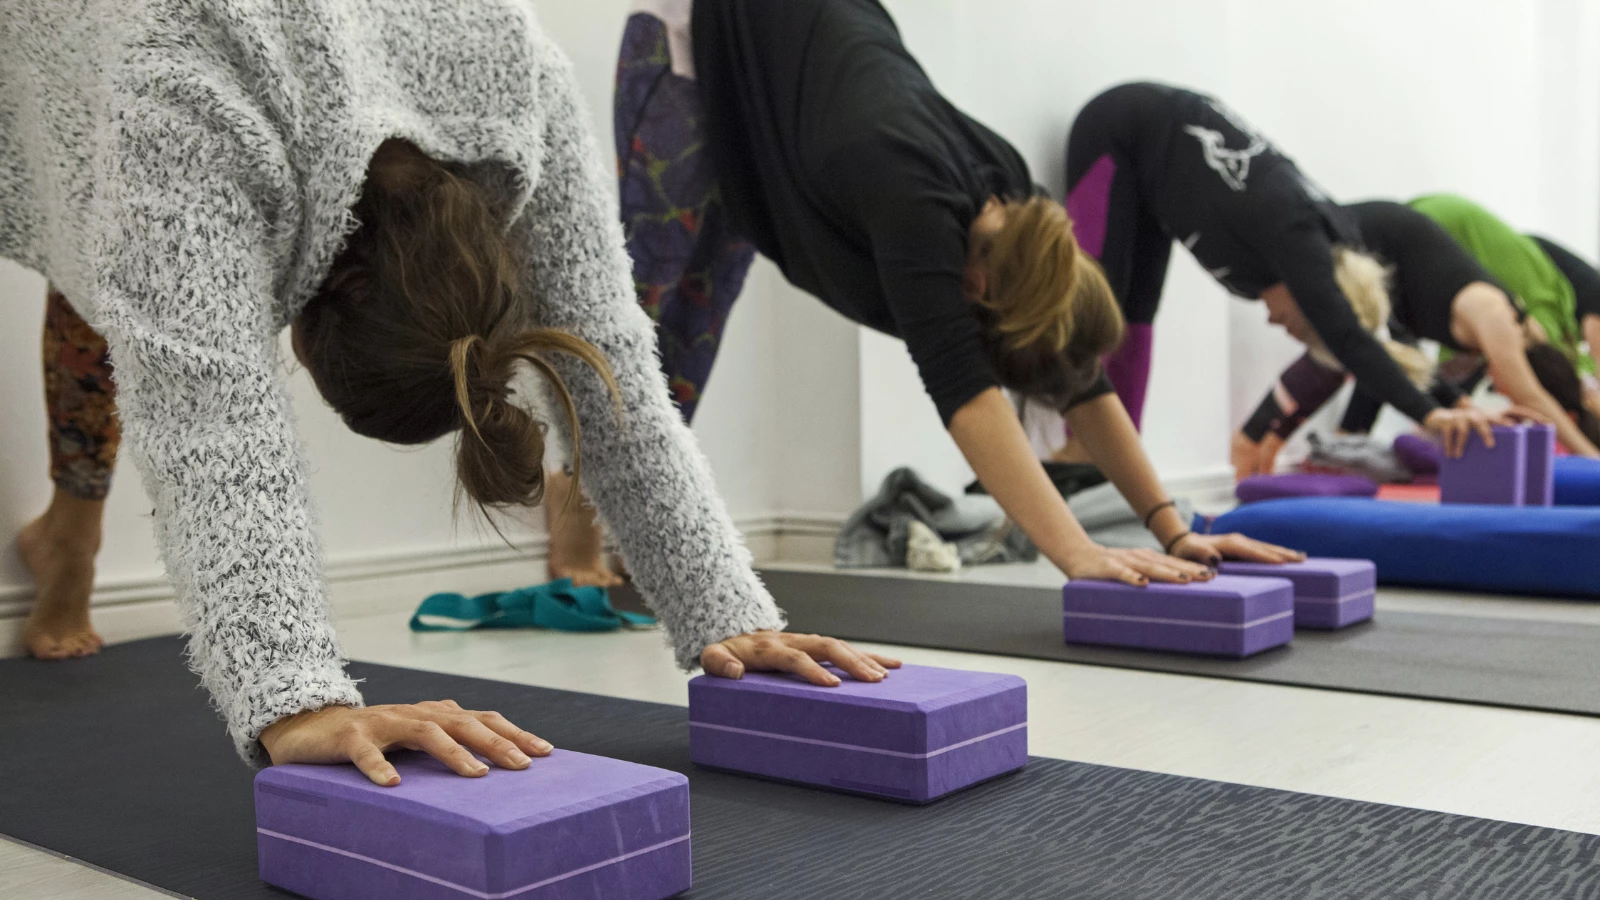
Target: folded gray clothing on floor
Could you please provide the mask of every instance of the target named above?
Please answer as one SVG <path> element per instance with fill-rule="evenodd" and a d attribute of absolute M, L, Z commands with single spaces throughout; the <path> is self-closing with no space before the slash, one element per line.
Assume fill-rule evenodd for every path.
<path fill-rule="evenodd" d="M 1006 517 L 992 498 L 985 496 L 949 496 L 927 484 L 910 468 L 900 468 L 887 475 L 878 493 L 850 516 L 836 539 L 834 565 L 841 568 L 905 567 L 911 521 L 918 521 L 958 548 L 962 565 L 1034 560 L 1038 553 L 1024 535 Z"/>
<path fill-rule="evenodd" d="M 1399 460 L 1390 444 L 1376 441 L 1364 435 L 1336 435 L 1328 438 L 1312 432 L 1309 436 L 1311 451 L 1301 467 L 1318 471 L 1365 476 L 1379 483 L 1410 483 L 1414 473 Z"/>

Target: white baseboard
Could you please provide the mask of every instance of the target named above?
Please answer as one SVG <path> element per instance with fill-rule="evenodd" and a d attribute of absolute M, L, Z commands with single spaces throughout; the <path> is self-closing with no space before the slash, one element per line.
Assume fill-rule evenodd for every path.
<path fill-rule="evenodd" d="M 365 555 L 328 562 L 329 599 L 335 620 L 408 611 L 431 593 L 446 591 L 475 594 L 535 583 L 546 579 L 546 541 L 541 537 L 511 544 Z M 178 633 L 182 630 L 172 590 L 164 576 L 107 580 L 97 585 L 92 601 L 95 628 L 110 643 Z M 757 561 L 827 562 L 832 558 L 833 537 L 844 518 L 817 514 L 782 514 L 746 518 L 736 521 Z M 33 594 L 30 587 L 0 588 L 0 658 L 23 654 L 22 631 Z"/>
<path fill-rule="evenodd" d="M 1161 478 L 1162 482 L 1171 495 L 1185 497 L 1202 513 L 1212 514 L 1222 512 L 1236 505 L 1234 472 L 1230 465 L 1179 473 Z"/>
<path fill-rule="evenodd" d="M 473 594 L 541 582 L 546 576 L 546 540 L 541 537 L 507 544 L 365 555 L 330 561 L 328 568 L 329 596 L 335 620 L 408 611 L 429 594 L 445 590 Z M 97 585 L 92 602 L 96 629 L 110 643 L 181 632 L 181 627 L 171 588 L 164 576 L 107 580 Z M 832 564 L 834 539 L 845 517 L 833 513 L 784 512 L 771 515 L 745 517 L 736 521 L 757 563 Z M 1173 494 L 1189 497 L 1201 511 L 1219 511 L 1232 505 L 1233 471 L 1224 467 L 1177 474 L 1162 481 Z M 0 588 L 0 658 L 21 655 L 23 626 L 33 595 L 30 587 Z"/>

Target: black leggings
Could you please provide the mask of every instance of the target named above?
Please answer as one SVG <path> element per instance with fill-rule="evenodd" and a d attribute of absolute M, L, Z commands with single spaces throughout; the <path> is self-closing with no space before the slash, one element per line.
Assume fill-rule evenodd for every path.
<path fill-rule="evenodd" d="M 1104 371 L 1137 428 L 1141 422 L 1152 357 L 1153 322 L 1160 301 L 1173 241 L 1141 194 L 1135 155 L 1139 147 L 1163 148 L 1168 115 L 1163 94 L 1149 85 L 1131 84 L 1109 90 L 1092 100 L 1078 115 L 1071 130 L 1067 152 L 1067 208 L 1080 247 L 1099 260 L 1128 325 L 1122 345 L 1103 359 Z"/>
<path fill-rule="evenodd" d="M 1076 117 L 1070 133 L 1067 151 L 1068 208 L 1080 245 L 1099 260 L 1128 323 L 1151 324 L 1157 311 L 1170 258 L 1172 239 L 1141 194 L 1135 157 L 1138 147 L 1162 146 L 1162 134 L 1170 117 L 1163 94 L 1147 85 L 1131 84 L 1114 88 L 1094 98 Z"/>
<path fill-rule="evenodd" d="M 1561 245 L 1537 235 L 1529 235 L 1540 247 L 1571 284 L 1576 296 L 1576 316 L 1580 324 L 1586 316 L 1600 316 L 1600 271 Z"/>

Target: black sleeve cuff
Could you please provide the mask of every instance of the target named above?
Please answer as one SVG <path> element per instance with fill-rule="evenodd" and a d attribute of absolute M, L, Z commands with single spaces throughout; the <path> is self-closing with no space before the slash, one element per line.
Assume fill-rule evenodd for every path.
<path fill-rule="evenodd" d="M 1083 391 L 1073 397 L 1061 411 L 1066 412 L 1078 406 L 1114 392 L 1113 386 L 1102 368 L 1093 382 Z"/>

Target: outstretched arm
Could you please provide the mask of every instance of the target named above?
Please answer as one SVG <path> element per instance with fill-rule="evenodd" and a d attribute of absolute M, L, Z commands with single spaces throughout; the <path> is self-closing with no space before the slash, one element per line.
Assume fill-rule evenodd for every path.
<path fill-rule="evenodd" d="M 1304 558 L 1302 553 L 1259 542 L 1236 534 L 1212 536 L 1193 534 L 1183 536 L 1189 529 L 1167 497 L 1127 412 L 1115 394 L 1106 394 L 1073 407 L 1065 414 L 1069 425 L 1101 470 L 1123 495 L 1134 510 L 1142 515 L 1155 511 L 1146 525 L 1164 546 L 1172 545 L 1171 552 L 1182 558 L 1213 566 L 1225 557 L 1267 562 L 1286 562 Z"/>
<path fill-rule="evenodd" d="M 1600 458 L 1600 449 L 1590 442 L 1557 401 L 1541 384 L 1527 359 L 1522 329 L 1505 294 L 1498 288 L 1483 282 L 1474 282 L 1461 291 L 1454 302 L 1454 310 L 1465 318 L 1487 363 L 1496 388 L 1515 403 L 1535 413 L 1555 426 L 1558 439 L 1575 454 Z"/>
<path fill-rule="evenodd" d="M 1150 580 L 1176 582 L 1208 578 L 1205 567 L 1146 550 L 1112 550 L 1094 543 L 1078 523 L 1032 451 L 1014 409 L 998 388 L 989 388 L 960 408 L 952 419 L 948 430 L 985 488 L 1050 561 L 1071 578 L 1119 580 L 1131 584 L 1143 584 Z"/>
<path fill-rule="evenodd" d="M 1600 314 L 1588 314 L 1583 317 L 1581 324 L 1585 341 L 1588 345 L 1590 358 L 1594 361 L 1597 371 L 1600 371 Z M 1585 403 L 1595 415 L 1600 416 L 1600 384 L 1591 377 L 1585 377 Z"/>
<path fill-rule="evenodd" d="M 461 775 L 483 775 L 488 769 L 469 749 L 505 768 L 524 768 L 551 746 L 495 714 L 468 711 L 448 702 L 361 708 L 362 696 L 349 676 L 330 619 L 319 545 L 308 500 L 306 467 L 293 430 L 290 402 L 280 380 L 274 290 L 284 242 L 297 223 L 272 220 L 281 213 L 272 198 L 295 196 L 298 187 L 277 181 L 289 168 L 247 164 L 272 150 L 239 136 L 272 132 L 245 104 L 211 107 L 211 89 L 173 90 L 187 73 L 161 70 L 151 84 L 131 77 L 118 86 L 121 118 L 111 170 L 104 173 L 96 223 L 93 307 L 110 343 L 127 446 L 151 497 L 160 551 L 188 634 L 189 662 L 214 700 L 241 755 L 251 762 L 353 762 L 378 785 L 400 781 L 383 752 L 400 747 L 429 752 Z"/>
<path fill-rule="evenodd" d="M 747 667 L 794 670 L 821 684 L 839 681 L 813 660 L 830 660 L 858 679 L 877 681 L 894 661 L 872 658 L 839 641 L 803 635 L 780 635 L 786 621 L 752 568 L 752 558 L 719 495 L 709 465 L 670 399 L 657 355 L 655 327 L 636 299 L 616 204 L 569 62 L 555 45 L 542 39 L 537 51 L 544 62 L 537 91 L 545 130 L 535 191 L 513 230 L 528 251 L 526 282 L 533 290 L 533 325 L 562 329 L 595 345 L 610 363 L 620 392 L 620 407 L 596 373 L 568 358 L 552 359 L 573 395 L 580 424 L 579 449 L 583 456 L 583 489 L 617 537 L 637 585 L 661 619 L 682 668 L 701 664 L 718 674 L 736 677 Z"/>

